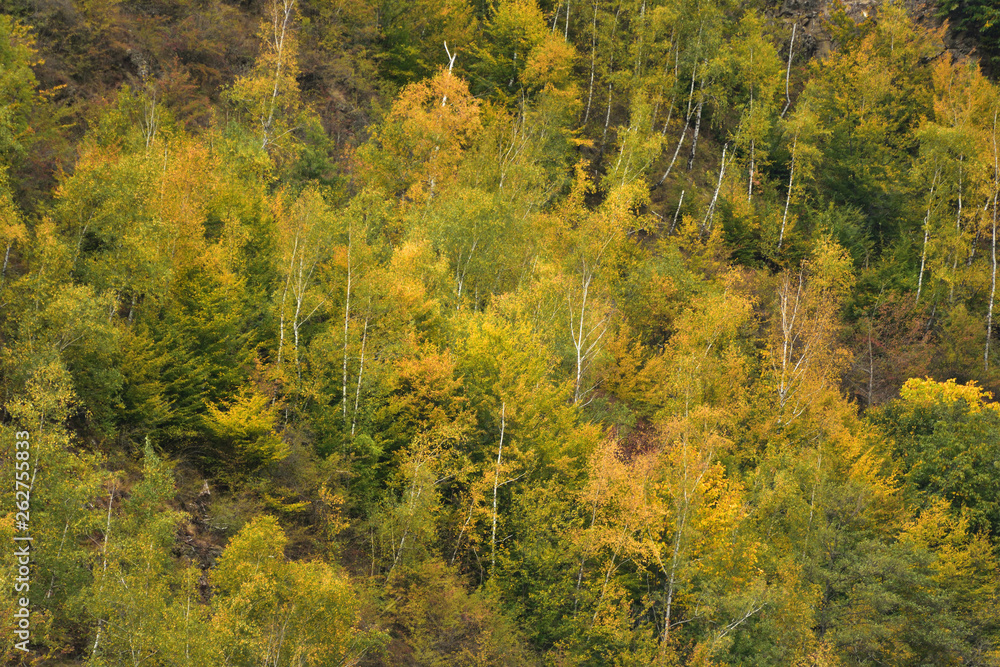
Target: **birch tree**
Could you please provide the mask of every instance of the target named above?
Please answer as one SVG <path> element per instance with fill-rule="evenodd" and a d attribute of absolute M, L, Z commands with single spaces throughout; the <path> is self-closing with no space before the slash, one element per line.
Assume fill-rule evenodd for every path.
<path fill-rule="evenodd" d="M 742 107 L 740 120 L 735 135 L 736 148 L 742 153 L 747 175 L 747 200 L 752 200 L 755 182 L 760 169 L 767 167 L 769 163 L 768 140 L 775 114 L 780 83 L 780 63 L 775 46 L 765 38 L 763 20 L 755 13 L 749 10 L 741 20 L 736 37 L 731 45 L 728 67 L 734 79 L 733 84 L 742 93 L 736 103 Z"/>
<path fill-rule="evenodd" d="M 283 551 L 287 538 L 278 523 L 270 516 L 251 521 L 234 537 L 221 556 L 211 576 L 217 594 L 213 598 L 212 632 L 217 639 L 223 662 L 235 665 L 269 664 L 279 667 L 354 662 L 379 642 L 379 635 L 356 627 L 357 600 L 347 576 L 323 561 L 305 562 L 286 561 Z"/>
<path fill-rule="evenodd" d="M 631 204 L 636 196 L 636 184 L 616 189 L 598 211 L 587 211 L 584 204 L 584 195 L 592 190 L 592 186 L 581 165 L 578 165 L 576 183 L 562 210 L 563 224 L 569 224 L 562 230 L 572 249 L 566 258 L 565 289 L 568 321 L 572 352 L 574 403 L 581 403 L 592 393 L 594 386 L 589 374 L 595 360 L 601 352 L 601 342 L 611 323 L 612 312 L 601 300 L 601 278 L 605 267 L 611 263 L 625 239 Z"/>
<path fill-rule="evenodd" d="M 789 163 L 789 176 L 781 222 L 778 232 L 777 249 L 780 251 L 795 222 L 794 212 L 789 218 L 790 207 L 797 199 L 796 194 L 804 189 L 804 183 L 808 183 L 813 178 L 817 163 L 821 160 L 822 152 L 818 144 L 827 132 L 821 125 L 818 117 L 807 104 L 798 107 L 784 128 L 790 156 Z"/>
<path fill-rule="evenodd" d="M 229 94 L 231 99 L 246 112 L 258 138 L 260 148 L 271 153 L 286 153 L 294 149 L 293 133 L 299 127 L 302 104 L 297 81 L 298 73 L 298 41 L 296 33 L 298 26 L 296 0 L 268 0 L 263 7 L 264 13 L 258 33 L 261 49 L 252 71 L 236 80 Z"/>
<path fill-rule="evenodd" d="M 113 531 L 110 498 L 104 544 L 93 570 L 95 579 L 86 603 L 88 615 L 97 620 L 88 658 L 95 664 L 110 662 L 135 665 L 154 660 L 160 652 L 169 650 L 191 663 L 200 664 L 223 659 L 218 645 L 211 641 L 208 611 L 196 589 L 198 577 L 196 568 L 176 564 L 167 556 L 178 524 L 185 516 L 166 507 L 167 496 L 174 491 L 174 481 L 166 462 L 157 457 L 147 441 L 144 457 L 143 478 L 132 488 L 128 500 L 119 499 L 120 506 L 115 514 Z"/>
<path fill-rule="evenodd" d="M 998 111 L 994 110 L 993 118 L 992 137 L 994 165 L 993 202 L 992 207 L 990 245 L 991 250 L 990 259 L 991 270 L 990 293 L 987 315 L 986 340 L 984 348 L 984 371 L 989 371 L 989 356 L 993 325 L 993 313 L 996 289 L 998 199 L 1000 199 L 1000 150 L 997 143 L 997 125 Z"/>
<path fill-rule="evenodd" d="M 397 194 L 405 193 L 407 201 L 425 205 L 435 194 L 437 189 L 453 182 L 457 176 L 457 168 L 465 152 L 481 130 L 480 101 L 472 96 L 466 82 L 450 71 L 443 69 L 433 77 L 407 86 L 401 91 L 383 122 L 372 133 L 372 138 L 357 150 L 359 178 L 370 187 Z"/>
<path fill-rule="evenodd" d="M 279 296 L 275 297 L 278 314 L 278 338 L 275 365 L 279 374 L 287 355 L 294 369 L 294 385 L 296 395 L 301 391 L 304 353 L 303 327 L 317 314 L 323 315 L 330 298 L 322 292 L 319 283 L 324 266 L 331 256 L 335 230 L 332 212 L 320 193 L 313 189 L 307 189 L 291 204 L 278 203 L 277 215 L 279 252 L 278 258 L 280 279 Z"/>
<path fill-rule="evenodd" d="M 793 423 L 830 387 L 845 356 L 836 346 L 837 312 L 840 302 L 853 280 L 850 261 L 846 254 L 834 241 L 826 240 L 819 244 L 810 260 L 795 271 L 788 271 L 778 277 L 777 299 L 768 349 L 768 354 L 776 400 L 777 427 L 783 428 Z"/>

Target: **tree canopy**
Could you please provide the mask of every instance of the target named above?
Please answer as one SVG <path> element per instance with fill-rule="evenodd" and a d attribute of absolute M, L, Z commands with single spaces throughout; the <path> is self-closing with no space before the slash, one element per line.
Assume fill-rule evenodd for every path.
<path fill-rule="evenodd" d="M 895 0 L 867 3 L 700 0 L 418 0 L 145 0 L 11 0 L 0 15 L 0 454 L 10 478 L 0 493 L 0 532 L 10 545 L 24 527 L 14 480 L 31 479 L 30 652 L 2 643 L 4 664 L 195 666 L 456 665 L 1000 665 L 1000 333 L 995 320 L 1000 169 L 997 15 L 990 2 L 943 0 L 932 9 Z M 0 557 L 0 627 L 14 637 L 17 561 L 9 548 Z M 29 433 L 31 477 L 20 452 Z"/>

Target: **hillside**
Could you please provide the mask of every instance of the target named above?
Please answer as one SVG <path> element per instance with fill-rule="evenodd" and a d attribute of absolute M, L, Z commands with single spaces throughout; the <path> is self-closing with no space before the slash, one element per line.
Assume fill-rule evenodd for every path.
<path fill-rule="evenodd" d="M 0 10 L 0 450 L 4 466 L 0 615 L 3 664 L 116 666 L 527 665 L 1000 665 L 1000 357 L 997 270 L 1000 163 L 999 14 L 987 0 L 844 1 L 630 0 L 6 0 Z"/>

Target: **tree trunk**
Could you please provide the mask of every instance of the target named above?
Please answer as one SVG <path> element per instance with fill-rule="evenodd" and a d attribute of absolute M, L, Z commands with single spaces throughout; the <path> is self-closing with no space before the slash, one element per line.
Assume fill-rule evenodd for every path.
<path fill-rule="evenodd" d="M 700 98 L 697 106 L 696 119 L 693 135 L 690 155 L 687 166 L 688 171 L 692 170 L 694 161 L 696 156 L 696 151 L 700 130 L 704 100 L 704 93 L 705 75 L 703 74 L 699 88 L 700 94 Z M 707 60 L 703 66 L 707 67 Z"/>
<path fill-rule="evenodd" d="M 755 139 L 752 135 L 751 141 L 748 177 L 748 202 L 752 201 L 754 169 L 755 147 Z M 753 121 L 754 95 L 753 85 L 751 81 L 750 89 L 750 93 L 748 119 L 752 133 Z M 753 53 L 751 50 L 750 59 L 751 70 L 753 65 Z"/>
<path fill-rule="evenodd" d="M 346 428 L 347 423 L 347 395 L 348 363 L 349 341 L 348 335 L 350 311 L 349 311 L 352 281 L 352 271 L 351 256 L 352 242 L 351 231 L 349 227 L 348 232 L 347 271 L 347 279 L 345 305 L 344 328 L 344 346 L 342 388 L 342 396 L 343 420 Z"/>
<path fill-rule="evenodd" d="M 790 69 L 792 61 L 795 34 L 797 27 L 797 23 L 793 24 L 793 29 L 790 41 L 789 50 L 789 55 L 787 63 L 785 87 L 786 99 L 786 104 L 780 116 L 783 119 L 791 103 L 789 89 Z"/>
<path fill-rule="evenodd" d="M 607 315 L 591 328 L 585 331 L 584 324 L 589 293 L 589 288 L 595 273 L 584 266 L 581 278 L 582 289 L 579 324 L 575 323 L 574 308 L 570 294 L 566 295 L 569 310 L 570 330 L 576 357 L 576 365 L 573 403 L 577 405 L 590 390 L 583 391 L 583 378 L 595 353 L 595 349 L 600 342 L 607 329 Z"/>
<path fill-rule="evenodd" d="M 956 220 L 956 238 L 958 241 L 961 237 L 961 221 L 963 201 L 963 180 L 962 163 L 964 159 L 964 155 L 960 155 L 959 177 L 958 202 Z M 959 250 L 956 242 L 953 258 L 953 274 L 949 291 L 949 303 L 954 303 L 954 285 L 957 274 L 957 270 Z"/>
<path fill-rule="evenodd" d="M 451 74 L 453 69 L 454 62 L 457 57 L 457 50 L 453 55 L 450 51 L 446 41 L 443 42 L 443 43 L 449 63 L 448 69 L 448 73 Z M 447 94 L 443 94 L 441 106 L 443 107 L 446 106 L 447 98 Z"/>
<path fill-rule="evenodd" d="M 602 134 L 602 154 L 606 141 L 606 136 L 609 128 L 611 111 L 613 98 L 613 86 L 610 81 L 608 84 L 608 97 L 605 122 Z"/>
<path fill-rule="evenodd" d="M 693 93 L 696 79 L 697 67 L 693 68 L 686 115 L 685 124 L 668 167 L 661 179 L 659 184 L 663 183 L 669 175 L 675 163 L 689 127 L 691 118 L 691 110 L 693 98 Z"/>
<path fill-rule="evenodd" d="M 728 143 L 726 143 L 723 150 L 718 181 L 705 219 L 703 223 L 703 232 L 709 234 L 711 227 L 718 196 L 720 191 L 724 176 L 726 161 L 726 154 L 728 147 Z"/>
<path fill-rule="evenodd" d="M 682 532 L 686 524 L 687 512 L 685 511 L 681 516 L 677 526 L 677 530 L 672 551 L 671 567 L 666 586 L 667 590 L 667 596 L 664 621 L 663 642 L 669 638 L 669 632 L 671 624 L 672 604 L 675 590 L 676 576 L 679 561 Z"/>
<path fill-rule="evenodd" d="M 997 243 L 997 199 L 1000 194 L 1000 156 L 998 156 L 997 137 L 996 132 L 998 111 L 995 111 L 993 122 L 993 133 L 992 137 L 995 163 L 993 209 L 991 239 L 991 287 L 987 321 L 987 334 L 984 353 L 984 371 L 989 372 L 989 356 L 992 333 L 992 321 L 996 287 L 997 259 L 996 247 Z"/>
<path fill-rule="evenodd" d="M 597 3 L 595 0 L 594 5 L 593 23 L 592 42 L 592 53 L 591 62 L 590 79 L 587 104 L 583 124 L 587 124 L 592 103 L 596 63 L 596 47 L 597 33 L 596 29 L 597 7 Z"/>
<path fill-rule="evenodd" d="M 580 319 L 579 324 L 579 331 L 574 334 L 571 318 L 571 333 L 574 338 L 574 345 L 576 356 L 576 367 L 574 391 L 574 403 L 578 403 L 580 399 L 580 395 L 582 379 L 583 358 L 582 351 L 584 343 L 583 338 L 583 330 L 587 300 L 589 289 L 590 280 L 589 276 L 584 276 L 582 285 L 583 287 Z"/>
<path fill-rule="evenodd" d="M 918 287 L 916 296 L 915 305 L 919 304 L 920 297 L 922 292 L 922 282 L 926 264 L 927 246 L 929 238 L 930 228 L 930 218 L 932 210 L 934 193 L 940 172 L 940 168 L 938 168 L 933 179 L 924 221 L 924 230 L 921 259 L 920 270 L 918 277 Z"/>
<path fill-rule="evenodd" d="M 791 289 L 790 277 L 786 274 L 779 292 L 779 308 L 782 336 L 782 343 L 779 380 L 777 390 L 781 415 L 784 415 L 786 405 L 791 393 L 796 374 L 802 363 L 810 353 L 810 347 L 808 340 L 801 351 L 802 356 L 798 362 L 790 368 L 792 355 L 796 352 L 795 343 L 798 336 L 796 328 L 804 283 L 804 273 L 800 270 L 794 298 L 790 305 Z M 782 416 L 779 416 L 779 426 L 782 422 Z"/>
<path fill-rule="evenodd" d="M 672 234 L 675 228 L 680 214 L 681 208 L 685 194 L 686 190 L 682 190 L 678 205 L 670 227 L 668 231 L 668 235 Z"/>
<path fill-rule="evenodd" d="M 296 375 L 296 402 L 301 388 L 301 367 L 300 344 L 300 328 L 302 323 L 300 320 L 302 309 L 302 305 L 304 297 L 304 293 L 300 291 L 296 296 L 295 301 L 295 308 L 292 325 L 293 329 L 293 341 L 295 357 L 294 356 Z M 300 281 L 301 279 L 301 265 L 300 267 Z"/>
<path fill-rule="evenodd" d="M 873 345 L 873 324 L 872 317 L 869 315 L 868 330 L 868 354 L 869 358 L 868 381 L 868 408 L 871 409 L 873 405 L 874 366 Z"/>
<path fill-rule="evenodd" d="M 285 338 L 285 313 L 284 309 L 292 274 L 294 269 L 294 263 L 298 248 L 298 234 L 296 237 L 293 246 L 292 256 L 290 263 L 288 273 L 283 289 L 280 306 L 279 325 L 279 344 L 276 365 L 279 370 L 282 362 L 283 349 L 283 345 Z"/>
<path fill-rule="evenodd" d="M 672 114 L 676 100 L 677 90 L 676 88 L 679 63 L 679 43 L 674 46 L 675 54 L 674 78 L 672 84 L 672 93 L 668 109 L 667 117 L 661 131 L 661 135 L 665 136 L 672 118 Z M 655 109 L 653 116 L 654 122 L 658 113 L 658 109 Z M 672 34 L 671 40 L 674 39 Z"/>
<path fill-rule="evenodd" d="M 793 146 L 792 151 L 789 183 L 781 226 L 779 236 L 778 249 L 781 249 L 787 221 L 787 217 L 792 193 L 797 142 L 797 134 L 793 140 Z"/>
<path fill-rule="evenodd" d="M 280 11 L 276 1 L 272 10 L 272 27 L 274 31 L 274 45 L 276 53 L 276 63 L 274 83 L 267 118 L 263 122 L 263 136 L 261 148 L 266 150 L 271 138 L 271 130 L 274 118 L 283 65 L 285 39 L 288 25 L 294 5 L 294 0 L 282 0 L 282 6 Z M 280 19 L 280 29 L 278 25 Z"/>
<path fill-rule="evenodd" d="M 9 256 L 13 245 L 13 241 L 10 241 L 6 248 L 2 271 L 0 271 L 0 282 L 2 282 L 5 278 L 6 269 L 8 265 L 9 260 Z"/>
<path fill-rule="evenodd" d="M 608 99 L 605 122 L 602 137 L 601 152 L 603 154 L 606 137 L 609 126 L 613 97 L 613 85 L 609 77 L 613 74 L 615 39 L 618 22 L 621 10 L 621 5 L 619 5 L 615 18 L 611 35 L 611 52 L 608 71 L 609 79 L 608 88 Z"/>
<path fill-rule="evenodd" d="M 492 522 L 491 541 L 491 575 L 494 570 L 495 564 L 496 530 L 497 524 L 497 509 L 498 499 L 499 477 L 500 468 L 502 460 L 502 451 L 505 429 L 505 403 L 503 401 L 501 415 L 501 428 L 499 445 L 495 471 L 495 478 L 493 488 Z"/>
<path fill-rule="evenodd" d="M 352 417 L 351 434 L 354 438 L 357 419 L 357 415 L 359 407 L 360 393 L 362 382 L 363 370 L 365 355 L 365 351 L 367 332 L 369 321 L 369 317 L 366 316 L 363 329 L 363 333 L 360 352 L 360 359 L 358 373 L 354 406 Z"/>

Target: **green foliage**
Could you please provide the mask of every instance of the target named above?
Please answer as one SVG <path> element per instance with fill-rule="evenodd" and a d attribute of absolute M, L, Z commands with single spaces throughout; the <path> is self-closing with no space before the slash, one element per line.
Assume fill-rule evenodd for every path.
<path fill-rule="evenodd" d="M 460 578 L 441 561 L 429 560 L 418 569 L 393 578 L 386 590 L 387 597 L 392 598 L 393 620 L 401 635 L 387 646 L 386 664 L 398 664 L 405 660 L 414 660 L 423 665 L 444 666 L 458 663 L 480 665 L 484 667 L 516 666 L 536 664 L 514 625 L 487 596 L 480 593 L 468 594 Z"/>
<path fill-rule="evenodd" d="M 982 0 L 938 0 L 938 14 L 949 19 L 954 27 L 968 35 L 973 36 L 988 59 L 991 69 L 995 67 L 1000 55 L 1000 10 L 992 3 Z"/>
<path fill-rule="evenodd" d="M 177 565 L 168 554 L 178 524 L 185 516 L 166 507 L 174 489 L 174 480 L 168 464 L 157 456 L 147 440 L 144 455 L 142 479 L 132 487 L 128 498 L 113 518 L 110 508 L 118 484 L 112 486 L 102 548 L 93 557 L 94 584 L 80 604 L 87 616 L 96 620 L 96 631 L 89 652 L 87 665 L 114 665 L 129 660 L 140 659 L 162 665 L 183 664 L 182 660 L 206 665 L 219 658 L 217 647 L 206 638 L 207 618 L 197 590 L 197 569 Z"/>
<path fill-rule="evenodd" d="M 428 77 L 440 67 L 448 64 L 448 51 L 455 56 L 458 66 L 465 67 L 469 58 L 468 51 L 474 39 L 476 23 L 470 3 L 465 0 L 420 0 L 415 2 L 393 1 L 381 3 L 380 9 L 382 26 L 380 38 L 384 45 L 380 69 L 383 76 L 390 81 L 402 85 Z"/>
<path fill-rule="evenodd" d="M 262 517 L 246 525 L 235 537 L 220 557 L 212 579 L 217 592 L 213 601 L 212 629 L 220 641 L 219 648 L 224 660 L 235 665 L 259 664 L 263 660 L 276 665 L 321 665 L 355 660 L 384 641 L 384 636 L 376 632 L 367 632 L 356 628 L 359 599 L 345 576 L 324 562 L 286 562 L 283 551 L 286 543 L 284 532 L 273 518 Z"/>
<path fill-rule="evenodd" d="M 233 396 L 245 385 L 253 366 L 253 357 L 245 324 L 243 293 L 238 284 L 222 285 L 218 279 L 198 271 L 177 282 L 173 298 L 152 332 L 152 355 L 144 360 L 152 367 L 140 368 L 147 381 L 147 389 L 159 390 L 148 385 L 150 376 L 162 389 L 162 398 L 152 398 L 158 403 L 164 400 L 170 407 L 169 417 L 159 426 L 168 440 L 184 449 L 192 447 L 192 439 L 204 432 L 208 406 Z M 192 450 L 201 456 L 209 453 L 200 447 Z"/>
<path fill-rule="evenodd" d="M 472 69 L 474 77 L 474 91 L 487 93 L 506 104 L 513 103 L 526 82 L 522 80 L 528 67 L 540 68 L 540 63 L 532 62 L 543 56 L 536 50 L 543 48 L 546 38 L 544 17 L 535 0 L 504 0 L 497 5 L 488 24 L 484 28 L 485 35 L 482 43 L 477 45 L 475 53 L 477 60 Z"/>
<path fill-rule="evenodd" d="M 80 614 L 78 600 L 90 592 L 94 580 L 89 567 L 91 556 L 88 538 L 101 530 L 103 512 L 91 502 L 101 496 L 108 475 L 100 469 L 101 456 L 74 448 L 66 423 L 78 404 L 70 374 L 56 353 L 44 357 L 20 357 L 18 366 L 22 374 L 14 387 L 7 387 L 10 394 L 3 407 L 13 420 L 3 428 L 4 443 L 13 443 L 24 436 L 19 431 L 27 432 L 34 477 L 28 507 L 32 541 L 45 547 L 33 550 L 34 564 L 31 585 L 31 598 L 37 605 L 31 614 L 37 632 L 35 641 L 47 655 L 58 655 L 85 641 L 91 629 L 87 618 Z M 12 485 L 4 494 L 5 508 L 15 508 L 15 489 Z M 14 476 L 16 456 L 11 455 L 7 468 Z M 13 581 L 10 582 L 7 595 L 14 595 Z M 14 563 L 10 562 L 9 574 L 13 572 Z M 39 595 L 44 586 L 45 595 Z"/>
<path fill-rule="evenodd" d="M 298 41 L 296 36 L 298 20 L 295 0 L 273 0 L 264 4 L 264 14 L 258 33 L 262 47 L 252 72 L 237 78 L 228 94 L 234 105 L 246 115 L 249 125 L 256 129 L 260 148 L 279 155 L 294 153 L 298 146 L 291 135 L 302 115 L 300 93 L 297 80 L 298 70 Z"/>
<path fill-rule="evenodd" d="M 913 146 L 913 131 L 931 108 L 929 96 L 930 69 L 925 62 L 940 50 L 940 36 L 915 30 L 900 5 L 887 5 L 873 29 L 852 48 L 844 49 L 817 66 L 817 76 L 811 80 L 804 95 L 830 135 L 819 145 L 824 159 L 818 166 L 817 174 L 821 186 L 836 202 L 861 208 L 868 220 L 868 233 L 882 247 L 900 233 L 898 226 L 905 215 L 907 193 L 903 186 L 908 154 Z"/>
<path fill-rule="evenodd" d="M 16 159 L 22 159 L 31 143 L 31 122 L 38 100 L 36 89 L 38 84 L 31 66 L 37 63 L 34 42 L 27 28 L 8 15 L 0 15 L 0 97 L 3 101 L 0 111 L 0 158 L 5 166 L 9 166 Z"/>
<path fill-rule="evenodd" d="M 963 516 L 972 531 L 986 531 L 996 540 L 1000 530 L 1000 506 L 996 501 L 1000 480 L 996 462 L 1000 445 L 997 437 L 1000 415 L 994 403 L 985 403 L 991 396 L 971 382 L 967 385 L 957 385 L 954 380 L 942 383 L 926 380 L 911 379 L 904 385 L 900 399 L 887 405 L 878 412 L 877 422 L 883 424 L 895 443 L 895 449 L 908 486 L 928 503 L 937 498 L 947 501 L 958 516 Z"/>
<path fill-rule="evenodd" d="M 995 292 L 1000 93 L 972 59 L 943 51 L 945 28 L 927 29 L 894 0 L 876 8 L 820 3 L 826 21 L 805 21 L 802 7 L 714 0 L 381 1 L 85 0 L 7 3 L 20 19 L 0 18 L 0 460 L 9 474 L 25 474 L 19 439 L 31 439 L 32 647 L 35 663 L 182 665 L 996 665 L 1000 649 L 996 544 L 1000 529 Z M 13 622 L 13 559 L 0 555 L 0 626 Z M 8 483 L 0 493 L 0 539 L 16 535 L 20 498 Z M 945 5 L 980 25 L 990 40 L 990 11 L 972 1 Z"/>
<path fill-rule="evenodd" d="M 238 470 L 250 472 L 264 465 L 280 461 L 288 455 L 287 446 L 274 431 L 277 420 L 277 410 L 268 397 L 252 389 L 243 388 L 223 409 L 215 405 L 209 405 L 206 420 L 207 430 L 220 444 L 219 458 L 233 464 Z"/>

